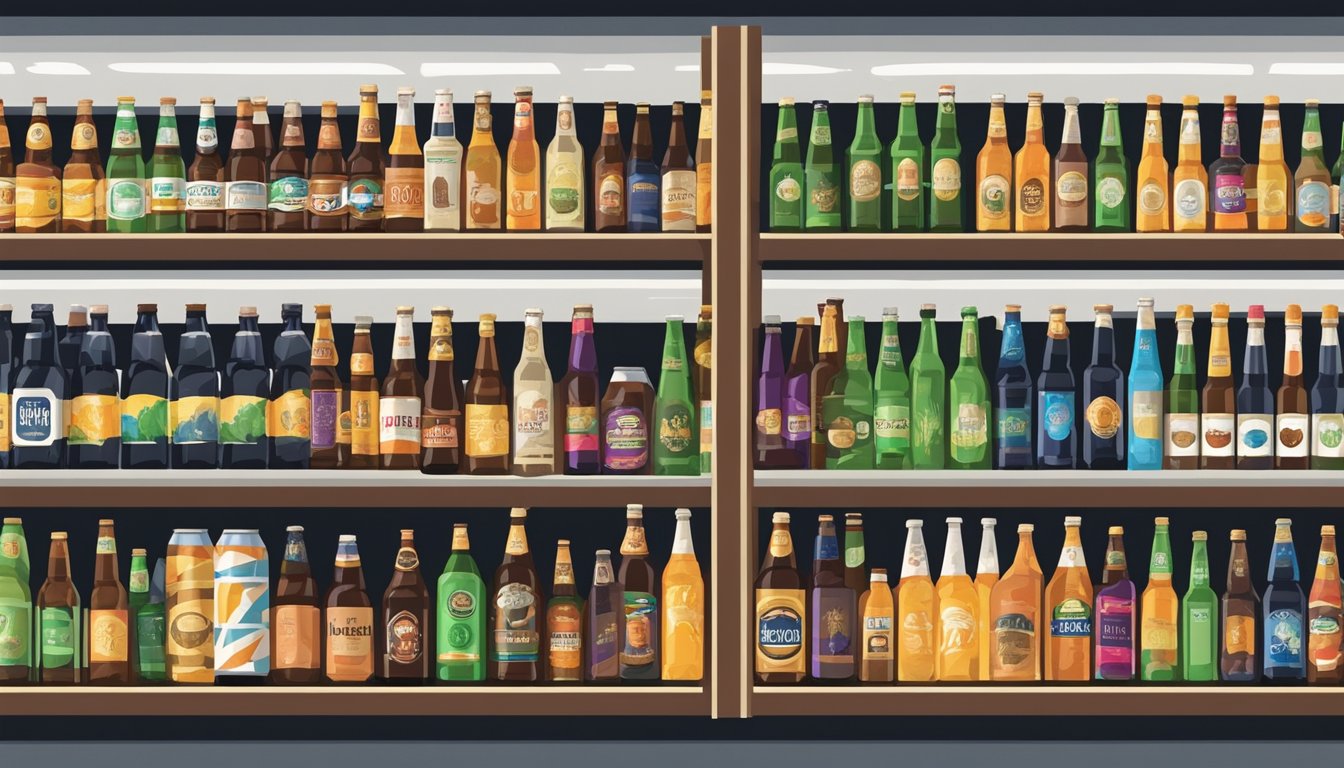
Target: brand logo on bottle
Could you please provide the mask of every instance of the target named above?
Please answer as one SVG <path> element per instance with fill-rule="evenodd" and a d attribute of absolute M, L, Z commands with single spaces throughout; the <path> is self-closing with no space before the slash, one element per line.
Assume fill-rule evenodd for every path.
<path fill-rule="evenodd" d="M 1091 432 L 1097 437 L 1104 440 L 1110 440 L 1116 435 L 1123 422 L 1121 416 L 1120 406 L 1112 397 L 1102 396 L 1094 399 L 1089 405 L 1086 412 L 1086 418 Z"/>
<path fill-rule="evenodd" d="M 776 197 L 781 201 L 787 203 L 794 203 L 800 200 L 802 196 L 802 186 L 796 179 L 786 176 L 776 184 L 775 191 Z"/>
<path fill-rule="evenodd" d="M 16 388 L 12 394 L 13 445 L 21 447 L 43 447 L 52 445 L 56 440 L 63 437 L 63 401 L 55 397 L 55 393 L 48 389 Z M 61 425 L 62 429 L 56 429 L 56 425 Z"/>
<path fill-rule="evenodd" d="M 1021 185 L 1020 192 L 1020 209 L 1024 215 L 1037 215 L 1045 211 L 1045 194 L 1043 182 L 1038 178 L 1030 178 Z"/>
<path fill-rule="evenodd" d="M 773 660 L 787 660 L 799 655 L 802 649 L 802 617 L 790 607 L 775 607 L 763 613 L 758 620 L 758 646 L 763 654 Z"/>
<path fill-rule="evenodd" d="M 1106 208 L 1114 209 L 1123 203 L 1125 196 L 1125 189 L 1124 182 L 1118 177 L 1111 176 L 1100 179 L 1097 186 L 1098 199 Z"/>
<path fill-rule="evenodd" d="M 1061 204 L 1065 207 L 1077 207 L 1083 205 L 1087 199 L 1088 189 L 1088 180 L 1085 174 L 1078 171 L 1067 171 L 1060 175 L 1057 181 L 1057 196 Z"/>
<path fill-rule="evenodd" d="M 980 202 L 981 212 L 984 217 L 991 219 L 999 219 L 1007 215 L 1008 197 L 1008 190 L 1009 186 L 1006 178 L 1000 175 L 990 175 L 981 181 L 980 188 Z"/>
<path fill-rule="evenodd" d="M 1139 198 L 1139 206 L 1142 213 L 1149 215 L 1157 215 L 1163 212 L 1166 202 L 1166 195 L 1164 187 L 1156 181 L 1150 180 L 1141 187 Z"/>
<path fill-rule="evenodd" d="M 949 202 L 955 200 L 959 197 L 961 189 L 961 172 L 959 160 L 949 157 L 943 157 L 934 163 L 931 173 L 931 179 L 934 196 L 940 201 Z"/>

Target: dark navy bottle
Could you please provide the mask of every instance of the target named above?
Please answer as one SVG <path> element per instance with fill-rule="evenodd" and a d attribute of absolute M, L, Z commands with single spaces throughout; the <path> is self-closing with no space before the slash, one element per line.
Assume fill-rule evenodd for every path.
<path fill-rule="evenodd" d="M 311 404 L 310 382 L 311 368 L 311 345 L 302 326 L 302 305 L 295 303 L 282 304 L 282 315 L 285 325 L 274 346 L 275 369 L 271 380 L 269 408 L 267 418 L 268 467 L 272 469 L 307 469 L 310 463 L 311 445 L 311 428 L 310 424 Z"/>
<path fill-rule="evenodd" d="M 238 329 L 234 338 L 221 382 L 219 431 L 220 467 L 234 469 L 265 469 L 267 465 L 266 416 L 269 397 L 270 374 L 258 325 L 258 315 L 255 307 L 244 306 L 240 308 Z"/>
<path fill-rule="evenodd" d="M 83 469 L 115 469 L 119 467 L 121 456 L 121 428 L 120 383 L 117 369 L 114 339 L 108 330 L 108 307 L 95 304 L 92 308 L 90 325 L 83 337 L 75 375 L 72 381 L 71 424 L 68 439 L 68 467 Z"/>
<path fill-rule="evenodd" d="M 1274 465 L 1275 398 L 1268 385 L 1268 367 L 1264 336 L 1265 317 L 1263 305 L 1251 305 L 1247 313 L 1248 332 L 1245 350 L 1241 384 L 1237 392 L 1237 469 L 1272 469 Z"/>
<path fill-rule="evenodd" d="M 648 103 L 638 103 L 636 119 L 632 140 L 631 154 L 627 161 L 627 232 L 659 232 L 661 227 L 660 167 L 654 162 Z"/>
<path fill-rule="evenodd" d="M 1038 379 L 1038 408 L 1037 455 L 1039 468 L 1074 468 L 1076 461 L 1075 382 L 1071 367 L 1069 336 L 1065 315 L 1065 307 L 1056 305 L 1050 308 L 1050 318 L 1042 371 Z"/>
<path fill-rule="evenodd" d="M 999 360 L 996 375 L 996 399 L 994 411 L 997 418 L 995 433 L 995 467 L 1000 469 L 1033 468 L 1035 463 L 1032 440 L 1034 422 L 1032 412 L 1034 396 L 1030 372 L 1025 360 L 1025 351 L 1021 320 L 1021 309 L 1019 305 L 1007 305 Z"/>
<path fill-rule="evenodd" d="M 157 321 L 157 304 L 140 304 L 137 309 L 138 314 L 131 347 L 130 364 L 123 374 L 122 393 L 122 469 L 167 469 L 169 461 L 168 441 L 169 425 L 168 390 L 169 372 L 164 343 Z"/>
<path fill-rule="evenodd" d="M 1092 359 L 1084 374 L 1084 392 L 1086 431 L 1083 436 L 1083 463 L 1087 469 L 1124 469 L 1126 454 L 1125 441 L 1126 435 L 1121 403 L 1126 402 L 1124 375 L 1115 362 L 1115 345 L 1111 305 L 1094 305 L 1095 317 Z"/>
<path fill-rule="evenodd" d="M 1291 530 L 1291 519 L 1279 518 L 1276 522 L 1276 528 L 1268 575 L 1268 585 L 1263 597 L 1263 646 L 1265 655 L 1263 673 L 1266 680 L 1274 682 L 1299 683 L 1305 680 L 1308 645 L 1306 599 L 1299 583 L 1299 572 Z"/>
<path fill-rule="evenodd" d="M 18 351 L 13 342 L 12 315 L 12 306 L 8 304 L 0 304 L 0 469 L 8 468 L 12 460 L 11 450 L 10 395 L 14 376 L 18 365 Z"/>
<path fill-rule="evenodd" d="M 212 469 L 219 465 L 219 379 L 204 304 L 191 304 L 187 306 L 186 327 L 180 339 L 176 367 L 170 384 L 172 445 L 171 452 L 173 468 Z"/>
<path fill-rule="evenodd" d="M 1338 306 L 1331 304 L 1323 306 L 1321 318 L 1321 340 L 1319 350 L 1318 376 L 1310 391 L 1310 403 L 1312 424 L 1311 469 L 1344 469 L 1344 370 L 1341 365 L 1341 352 L 1338 333 Z"/>
<path fill-rule="evenodd" d="M 32 304 L 32 322 L 24 339 L 22 360 L 14 377 L 11 395 L 11 423 L 12 467 L 19 469 L 63 468 L 66 448 L 65 427 L 65 408 L 69 393 L 69 382 L 56 354 L 56 328 L 52 304 Z"/>
<path fill-rule="evenodd" d="M 73 383 L 78 366 L 84 338 L 88 330 L 88 308 L 82 305 L 70 305 L 67 324 L 64 335 L 59 339 L 57 347 L 57 354 L 62 366 L 66 371 L 68 380 Z"/>

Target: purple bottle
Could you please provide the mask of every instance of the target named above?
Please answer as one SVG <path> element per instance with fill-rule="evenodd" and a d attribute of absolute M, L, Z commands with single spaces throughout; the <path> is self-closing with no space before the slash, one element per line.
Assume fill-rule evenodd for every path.
<path fill-rule="evenodd" d="M 820 515 L 819 520 L 819 531 L 815 542 L 810 612 L 811 624 L 811 674 L 814 679 L 849 679 L 854 677 L 856 666 L 857 598 L 855 590 L 845 584 L 844 564 L 841 559 L 835 523 L 831 515 Z"/>
<path fill-rule="evenodd" d="M 816 363 L 814 334 L 815 322 L 812 317 L 800 317 L 797 322 L 791 361 L 785 377 L 784 416 L 785 443 L 795 455 L 787 468 L 807 469 L 810 465 L 812 430 L 811 372 Z"/>
<path fill-rule="evenodd" d="M 777 314 L 765 317 L 765 336 L 761 369 L 757 390 L 757 404 L 754 435 L 754 464 L 757 469 L 768 469 L 792 466 L 795 460 L 785 441 L 784 422 L 785 369 L 783 360 L 780 318 Z"/>
<path fill-rule="evenodd" d="M 565 405 L 564 460 L 564 475 L 596 475 L 601 469 L 599 418 L 601 392 L 599 388 L 594 332 L 593 309 L 591 305 L 575 305 L 573 312 L 571 344 L 568 373 L 561 380 L 558 391 Z"/>
<path fill-rule="evenodd" d="M 1096 593 L 1094 630 L 1096 650 L 1095 677 L 1100 680 L 1135 680 L 1136 656 L 1135 652 L 1137 607 L 1135 586 L 1129 577 L 1123 541 L 1123 527 L 1113 526 L 1109 528 L 1109 539 L 1101 585 Z"/>

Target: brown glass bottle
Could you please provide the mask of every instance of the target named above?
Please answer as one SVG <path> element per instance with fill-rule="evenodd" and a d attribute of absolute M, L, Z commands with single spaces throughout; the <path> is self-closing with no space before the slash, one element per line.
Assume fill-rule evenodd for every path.
<path fill-rule="evenodd" d="M 837 333 L 838 325 L 836 307 L 829 303 L 824 307 L 817 362 L 812 368 L 810 380 L 812 441 L 810 455 L 810 468 L 821 469 L 826 466 L 827 439 L 822 412 L 823 398 L 830 394 L 834 380 L 842 370 L 842 360 Z"/>
<path fill-rule="evenodd" d="M 274 137 L 269 123 L 268 102 L 268 97 L 253 97 L 251 101 L 253 108 L 253 129 L 256 136 L 256 145 L 265 163 L 268 167 L 276 153 Z"/>
<path fill-rule="evenodd" d="M 695 232 L 696 200 L 696 172 L 687 141 L 684 123 L 684 103 L 676 100 L 672 105 L 672 115 L 668 142 L 661 168 L 661 232 Z"/>
<path fill-rule="evenodd" d="M 1288 304 L 1285 314 L 1285 346 L 1282 383 L 1276 394 L 1276 431 L 1275 469 L 1308 469 L 1310 465 L 1309 447 L 1310 443 L 1309 401 L 1303 378 L 1302 327 L 1302 310 L 1298 304 Z"/>
<path fill-rule="evenodd" d="M 1207 379 L 1201 398 L 1201 469 L 1234 469 L 1236 464 L 1235 448 L 1236 424 L 1236 394 L 1232 374 L 1228 330 L 1229 306 L 1225 303 L 1215 303 L 1212 310 L 1211 333 Z"/>
<path fill-rule="evenodd" d="M 98 147 L 98 141 L 92 115 L 92 99 L 80 99 L 77 106 L 76 122 L 73 130 L 70 157 L 65 167 L 62 182 L 61 231 L 67 233 L 106 232 L 105 199 L 105 173 Z"/>
<path fill-rule="evenodd" d="M 366 589 L 356 538 L 352 535 L 340 535 L 332 583 L 324 598 L 324 644 L 325 652 L 323 670 L 326 681 L 340 683 L 364 683 L 373 676 L 375 662 L 374 639 L 374 610 Z"/>
<path fill-rule="evenodd" d="M 270 162 L 268 210 L 268 229 L 274 232 L 299 232 L 305 229 L 309 169 L 300 103 L 296 100 L 287 100 L 284 105 L 284 115 L 281 130 L 281 149 Z"/>
<path fill-rule="evenodd" d="M 479 346 L 473 374 L 466 389 L 464 422 L 465 438 L 465 462 L 462 470 L 464 474 L 481 475 L 509 474 L 509 438 L 510 432 L 509 399 L 501 372 L 495 341 L 495 314 L 481 314 L 479 325 Z"/>
<path fill-rule="evenodd" d="M 421 425 L 421 471 L 428 474 L 456 474 L 462 462 L 463 406 L 463 387 L 455 372 L 454 351 L 452 340 L 452 326 L 453 312 L 449 307 L 437 306 L 431 309 L 432 318 L 430 344 L 428 355 L 428 378 L 425 384 Z"/>
<path fill-rule="evenodd" d="M 493 597 L 489 600 L 491 637 L 487 679 L 511 682 L 534 682 L 541 679 L 539 619 L 545 603 L 528 545 L 525 527 L 528 510 L 514 507 L 510 514 L 510 526 L 503 561 L 496 571 L 492 587 Z"/>
<path fill-rule="evenodd" d="M 620 679 L 620 657 L 626 645 L 624 596 L 622 585 L 616 580 L 609 549 L 598 549 L 596 553 L 593 579 L 585 609 L 585 622 L 588 638 L 584 653 L 585 679 L 590 682 L 615 683 Z"/>
<path fill-rule="evenodd" d="M 381 148 L 380 125 L 378 114 L 378 88 L 374 85 L 361 85 L 360 90 L 360 105 L 356 144 L 348 159 L 349 176 L 348 195 L 349 231 L 376 232 L 383 230 L 384 204 L 384 159 Z"/>
<path fill-rule="evenodd" d="M 1077 108 L 1079 99 L 1072 97 L 1064 99 L 1066 112 L 1062 140 L 1059 151 L 1054 160 L 1054 230 L 1059 231 L 1087 231 L 1089 224 L 1088 192 L 1090 188 L 1089 161 L 1081 144 L 1081 134 Z"/>
<path fill-rule="evenodd" d="M 349 391 L 351 422 L 350 452 L 345 466 L 352 469 L 376 469 L 379 464 L 379 406 L 380 384 L 375 372 L 371 336 L 372 316 L 361 315 L 355 318 L 356 326 L 351 357 L 351 374 Z"/>
<path fill-rule="evenodd" d="M 796 320 L 794 343 L 789 366 L 785 378 L 784 423 L 786 442 L 799 457 L 790 464 L 795 468 L 806 468 L 810 466 L 811 437 L 812 433 L 811 410 L 812 404 L 808 401 L 811 373 L 816 364 L 816 354 L 817 344 L 815 340 L 816 321 L 812 317 L 802 316 Z"/>
<path fill-rule="evenodd" d="M 266 163 L 261 150 L 256 144 L 257 137 L 253 123 L 253 107 L 249 99 L 240 99 L 237 103 L 237 117 L 226 167 L 225 197 L 225 232 L 265 232 L 268 175 Z"/>
<path fill-rule="evenodd" d="M 46 580 L 39 590 L 36 601 L 36 618 L 43 622 L 40 682 L 78 684 L 81 680 L 83 669 L 81 657 L 82 634 L 80 628 L 82 620 L 79 593 L 72 581 L 67 536 L 65 531 L 52 532 Z"/>
<path fill-rule="evenodd" d="M 806 671 L 806 588 L 798 570 L 790 532 L 790 515 L 784 512 L 775 512 L 772 519 L 773 525 L 768 549 L 755 582 L 755 672 L 757 681 L 764 684 L 797 683 L 804 678 Z M 770 643 L 768 647 L 762 645 L 768 627 Z"/>
<path fill-rule="evenodd" d="M 315 304 L 316 324 L 312 341 L 310 386 L 311 398 L 311 415 L 310 419 L 311 441 L 310 469 L 333 469 L 342 467 L 345 459 L 337 439 L 341 409 L 341 381 L 337 371 L 338 358 L 332 326 L 331 304 Z"/>
<path fill-rule="evenodd" d="M 419 469 L 421 462 L 421 423 L 424 383 L 417 367 L 413 335 L 413 307 L 403 306 L 397 308 L 397 315 L 390 369 L 384 380 L 379 406 L 381 468 L 386 469 Z"/>
<path fill-rule="evenodd" d="M 1255 682 L 1259 680 L 1258 648 L 1260 635 L 1258 623 L 1261 612 L 1260 599 L 1252 582 L 1245 540 L 1246 532 L 1238 528 L 1230 533 L 1231 550 L 1227 572 L 1227 588 L 1221 600 L 1222 641 L 1220 645 L 1220 676 L 1224 682 Z"/>
<path fill-rule="evenodd" d="M 429 677 L 429 657 L 425 648 L 428 637 L 430 602 L 427 586 L 421 574 L 418 553 L 415 547 L 413 530 L 403 529 L 392 578 L 383 598 L 383 622 L 385 643 L 382 656 L 381 677 L 391 680 L 423 680 Z"/>
<path fill-rule="evenodd" d="M 305 214 L 307 231 L 342 232 L 348 229 L 347 187 L 349 180 L 348 164 L 345 160 L 337 117 L 337 102 L 324 100 L 321 105 L 321 120 L 316 151 L 309 165 L 308 195 Z"/>
<path fill-rule="evenodd" d="M 577 592 L 569 540 L 562 539 L 557 542 L 556 558 L 551 596 L 547 604 L 546 625 L 547 680 L 555 682 L 580 682 L 583 678 L 583 603 Z"/>
<path fill-rule="evenodd" d="M 224 198 L 225 167 L 218 151 L 218 138 L 215 99 L 207 97 L 200 100 L 200 111 L 196 142 L 196 156 L 187 171 L 185 197 L 185 224 L 187 232 L 224 232 L 225 215 Z"/>
<path fill-rule="evenodd" d="M 660 640 L 657 575 L 649 562 L 647 537 L 643 522 L 643 506 L 636 504 L 627 505 L 627 530 L 620 549 L 622 560 L 618 579 L 624 591 L 625 641 L 620 654 L 620 677 L 625 680 L 658 680 L 661 673 L 659 650 Z"/>
<path fill-rule="evenodd" d="M 650 436 L 652 432 L 651 423 L 655 410 L 655 394 L 647 373 L 642 367 L 617 367 L 614 370 L 602 400 L 599 428 L 602 458 L 602 474 L 647 475 L 652 473 Z"/>
<path fill-rule="evenodd" d="M 120 685 L 130 683 L 129 649 L 131 640 L 128 623 L 128 594 L 119 577 L 113 520 L 103 518 L 100 522 L 96 551 L 94 583 L 89 602 L 87 653 L 89 665 L 88 679 L 91 684 Z"/>
<path fill-rule="evenodd" d="M 600 145 L 594 157 L 593 173 L 595 217 L 595 232 L 622 232 L 626 231 L 625 168 L 625 155 L 619 129 L 616 101 L 604 102 L 604 117 Z"/>
<path fill-rule="evenodd" d="M 397 105 L 396 118 L 385 175 L 385 211 L 384 230 L 390 232 L 420 232 L 424 230 L 424 159 L 417 139 L 414 112 L 414 89 L 400 87 L 397 92 Z"/>
<path fill-rule="evenodd" d="M 47 114 L 47 97 L 34 97 L 31 118 L 25 141 L 26 150 L 23 162 L 16 166 L 15 180 L 17 192 L 16 203 L 16 224 L 18 233 L 53 233 L 61 231 L 61 170 L 53 161 L 53 140 Z"/>
<path fill-rule="evenodd" d="M 589 303 L 574 306 L 571 327 L 571 340 L 568 371 L 559 383 L 557 391 L 563 422 L 560 450 L 563 454 L 563 473 L 573 475 L 598 475 L 601 468 L 600 432 L 599 421 L 601 392 L 599 388 L 595 342 L 593 308 Z"/>
<path fill-rule="evenodd" d="M 4 101 L 0 98 L 0 232 L 13 232 L 15 227 L 15 163 L 9 131 L 4 115 Z"/>
<path fill-rule="evenodd" d="M 271 669 L 268 679 L 271 683 L 288 684 L 315 684 L 321 680 L 322 621 L 315 580 L 312 575 L 301 526 L 289 526 L 281 573 L 272 601 L 271 640 Z"/>

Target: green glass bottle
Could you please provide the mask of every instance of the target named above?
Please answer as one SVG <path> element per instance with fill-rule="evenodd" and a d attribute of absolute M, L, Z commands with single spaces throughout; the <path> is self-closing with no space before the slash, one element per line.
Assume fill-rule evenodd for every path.
<path fill-rule="evenodd" d="M 1098 153 L 1095 160 L 1095 202 L 1094 231 L 1126 232 L 1131 230 L 1131 197 L 1129 168 L 1122 147 L 1118 99 L 1107 99 L 1104 108 L 1102 135 Z"/>
<path fill-rule="evenodd" d="M 1306 101 L 1304 121 L 1301 142 L 1301 159 L 1294 176 L 1295 203 L 1292 207 L 1295 232 L 1313 232 L 1332 231 L 1332 214 L 1338 213 L 1331 204 L 1331 170 L 1326 166 L 1319 113 L 1319 102 L 1313 99 Z"/>
<path fill-rule="evenodd" d="M 134 98 L 119 96 L 111 148 L 105 174 L 107 229 L 108 233 L 143 233 L 147 231 L 148 195 L 145 163 L 141 153 L 141 143 L 135 113 Z"/>
<path fill-rule="evenodd" d="M 29 682 L 34 667 L 33 640 L 34 636 L 32 596 L 30 585 L 30 561 L 21 518 L 6 517 L 0 530 L 0 684 Z"/>
<path fill-rule="evenodd" d="M 823 418 L 829 426 L 826 469 L 874 469 L 874 447 L 873 424 L 874 409 L 873 380 L 868 365 L 864 332 L 864 317 L 852 315 L 848 321 L 848 346 L 846 354 L 843 381 L 837 378 L 837 394 L 823 399 Z"/>
<path fill-rule="evenodd" d="M 696 432 L 695 406 L 691 393 L 691 381 L 684 340 L 683 316 L 670 314 L 666 319 L 666 327 L 663 357 L 656 398 L 657 438 L 653 445 L 654 475 L 694 476 L 700 474 L 699 448 Z"/>
<path fill-rule="evenodd" d="M 176 233 L 185 231 L 185 166 L 181 153 L 179 136 L 175 112 L 175 99 L 170 97 L 160 99 L 160 116 L 156 134 L 155 146 L 149 165 L 149 206 L 146 219 L 147 231 L 153 233 Z"/>
<path fill-rule="evenodd" d="M 1218 679 L 1219 665 L 1219 636 L 1217 630 L 1220 601 L 1210 585 L 1206 531 L 1194 531 L 1189 587 L 1182 601 L 1181 637 L 1182 679 L 1190 682 L 1214 681 Z"/>
<path fill-rule="evenodd" d="M 839 231 L 841 227 L 841 199 L 837 169 L 835 164 L 827 101 L 814 101 L 813 106 L 814 111 L 805 168 L 805 229 L 812 231 Z"/>
<path fill-rule="evenodd" d="M 910 384 L 902 354 L 898 332 L 898 312 L 894 306 L 883 310 L 879 358 L 876 370 L 874 402 L 875 466 L 879 469 L 910 469 L 913 462 L 910 446 Z"/>
<path fill-rule="evenodd" d="M 1163 469 L 1195 469 L 1199 468 L 1201 435 L 1200 422 L 1200 392 L 1197 386 L 1192 328 L 1194 320 L 1192 305 L 1178 305 L 1176 313 L 1177 343 L 1173 372 L 1166 391 L 1166 420 L 1164 431 Z"/>
<path fill-rule="evenodd" d="M 929 199 L 929 227 L 931 231 L 964 232 L 963 215 L 961 157 L 961 146 L 957 132 L 954 85 L 944 85 L 939 88 L 938 114 L 934 138 L 930 147 L 931 179 L 931 195 Z"/>
<path fill-rule="evenodd" d="M 467 523 L 454 524 L 451 554 L 437 582 L 436 660 L 436 678 L 441 681 L 480 681 L 484 679 L 486 668 L 486 635 L 488 608 L 485 591 L 485 585 L 470 551 Z"/>
<path fill-rule="evenodd" d="M 916 354 L 910 369 L 911 393 L 911 443 L 912 465 L 913 469 L 943 469 L 946 461 L 945 432 L 946 427 L 945 410 L 947 389 L 945 368 L 938 353 L 936 326 L 936 305 L 924 304 L 920 308 L 921 328 Z"/>
<path fill-rule="evenodd" d="M 860 232 L 876 232 L 882 229 L 882 193 L 884 186 L 881 157 L 883 148 L 876 131 L 873 95 L 859 96 L 855 136 L 846 153 L 846 163 L 848 182 L 845 197 L 846 224 L 849 231 Z"/>
<path fill-rule="evenodd" d="M 771 191 L 770 230 L 774 232 L 801 232 L 803 225 L 803 211 L 804 175 L 798 138 L 796 110 L 793 98 L 780 99 L 775 144 L 769 182 Z"/>
<path fill-rule="evenodd" d="M 161 681 L 166 679 L 166 667 L 164 651 L 164 605 L 160 599 L 156 618 L 151 596 L 151 581 L 146 550 L 137 548 L 132 550 L 130 578 L 128 589 L 128 615 L 133 620 L 135 644 L 132 659 L 136 679 L 140 681 Z"/>
<path fill-rule="evenodd" d="M 981 367 L 977 308 L 965 307 L 961 309 L 962 325 L 959 364 L 950 381 L 948 399 L 949 467 L 957 469 L 989 469 L 991 465 L 988 427 L 991 417 L 987 380 Z"/>
<path fill-rule="evenodd" d="M 896 231 L 922 231 L 925 227 L 925 149 L 920 137 L 916 112 L 916 98 L 914 92 L 902 92 L 897 135 L 890 148 L 891 172 L 893 179 L 893 192 L 891 196 L 891 215 L 892 229 Z M 942 118 L 940 113 L 940 131 Z"/>

